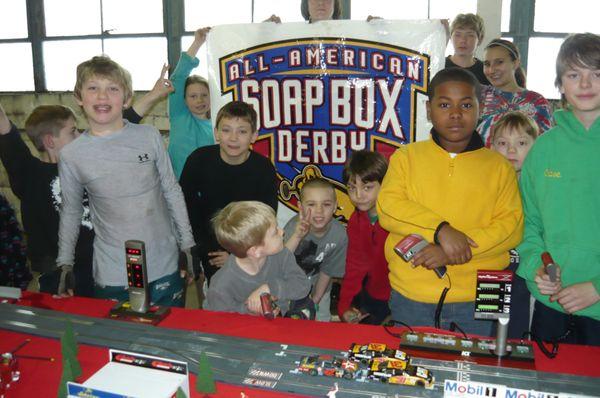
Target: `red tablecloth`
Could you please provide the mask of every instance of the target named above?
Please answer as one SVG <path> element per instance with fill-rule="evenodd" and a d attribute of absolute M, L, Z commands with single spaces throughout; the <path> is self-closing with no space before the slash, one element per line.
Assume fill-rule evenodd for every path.
<path fill-rule="evenodd" d="M 169 316 L 162 322 L 161 326 L 284 343 L 297 344 L 333 349 L 346 350 L 353 342 L 378 342 L 394 345 L 398 344 L 399 340 L 385 332 L 382 327 L 374 326 L 279 319 L 271 321 L 260 317 L 196 310 L 186 310 L 174 308 Z M 21 380 L 13 384 L 8 392 L 8 398 L 43 396 L 55 396 L 61 372 L 60 344 L 58 340 L 43 338 L 0 330 L 0 352 L 10 351 L 20 344 L 26 338 L 31 338 L 31 342 L 18 352 L 23 355 L 51 356 L 55 358 L 54 362 L 27 359 L 20 359 Z M 600 348 L 584 346 L 561 345 L 558 356 L 551 360 L 547 358 L 536 349 L 535 369 L 541 371 L 600 377 Z M 79 298 L 55 299 L 47 295 L 26 292 L 19 304 L 45 308 L 81 315 L 105 317 L 114 303 L 113 301 Z M 108 361 L 108 350 L 104 348 L 80 345 L 79 359 L 83 370 L 83 376 L 78 380 L 83 381 L 103 366 Z M 243 392 L 250 397 L 295 397 L 296 395 L 217 383 L 218 392 L 214 396 L 239 398 Z M 191 375 L 192 391 L 195 384 L 195 376 Z M 199 397 L 203 395 L 193 392 L 191 397 Z"/>

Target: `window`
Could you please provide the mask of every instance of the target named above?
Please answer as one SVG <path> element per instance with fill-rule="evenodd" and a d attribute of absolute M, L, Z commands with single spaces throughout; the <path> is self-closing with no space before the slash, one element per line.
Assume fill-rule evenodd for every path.
<path fill-rule="evenodd" d="M 254 0 L 254 22 L 261 22 L 268 18 L 273 14 L 279 16 L 283 22 L 296 22 L 305 21 L 301 14 L 300 8 L 301 0 L 279 0 L 275 2 L 271 0 Z"/>
<path fill-rule="evenodd" d="M 587 0 L 569 0 L 567 5 L 563 0 L 535 0 L 535 15 L 534 30 L 537 32 L 560 32 L 581 33 L 585 32 L 600 33 L 600 26 L 598 23 L 598 2 Z"/>
<path fill-rule="evenodd" d="M 3 62 L 0 62 L 0 91 L 31 91 L 34 89 L 32 56 L 31 45 L 28 43 L 0 43 L 0 52 Z"/>
<path fill-rule="evenodd" d="M 25 0 L 15 0 L 11 1 L 4 1 L 0 6 L 0 39 L 8 39 L 25 38 L 28 36 L 27 21 L 26 4 Z"/>
<path fill-rule="evenodd" d="M 353 20 L 365 20 L 370 15 L 376 16 L 388 19 L 420 19 L 427 18 L 428 10 L 427 0 L 410 0 L 410 6 L 400 6 L 398 0 L 378 0 L 358 1 L 356 0 L 351 2 L 351 16 Z"/>
<path fill-rule="evenodd" d="M 66 36 L 83 35 L 100 34 L 102 30 L 101 27 L 101 16 L 100 1 L 96 0 L 89 0 L 85 1 L 75 0 L 44 0 L 44 10 L 46 22 L 46 36 Z"/>
<path fill-rule="evenodd" d="M 560 99 L 560 94 L 558 90 L 554 85 L 556 74 L 555 69 L 556 59 L 559 49 L 564 39 L 560 38 L 547 38 L 538 37 L 529 39 L 529 48 L 527 82 L 527 88 L 541 94 L 548 99 Z"/>
<path fill-rule="evenodd" d="M 162 0 L 129 0 L 125 1 L 119 0 L 102 0 L 104 30 L 108 31 L 113 34 L 138 33 L 158 33 L 163 32 L 163 15 Z"/>
<path fill-rule="evenodd" d="M 510 29 L 510 16 L 511 0 L 502 0 L 501 19 L 501 32 L 508 32 Z"/>
<path fill-rule="evenodd" d="M 44 60 L 47 90 L 52 91 L 72 91 L 75 84 L 76 78 L 76 68 L 78 64 L 94 56 L 102 53 L 102 45 L 100 39 L 89 39 L 85 40 L 68 40 L 48 41 L 43 44 Z"/>
<path fill-rule="evenodd" d="M 212 2 L 194 0 L 185 0 L 185 31 L 194 31 L 199 28 L 207 26 L 213 26 L 227 24 L 252 23 L 252 2 L 247 0 L 218 0 L 218 6 Z M 290 1 L 288 0 L 277 0 L 280 1 Z"/>
<path fill-rule="evenodd" d="M 159 75 L 162 65 L 167 61 L 166 57 L 167 51 L 167 43 L 165 38 L 119 38 L 105 40 L 105 53 L 130 72 L 132 78 L 134 90 L 148 90 L 152 88 Z"/>

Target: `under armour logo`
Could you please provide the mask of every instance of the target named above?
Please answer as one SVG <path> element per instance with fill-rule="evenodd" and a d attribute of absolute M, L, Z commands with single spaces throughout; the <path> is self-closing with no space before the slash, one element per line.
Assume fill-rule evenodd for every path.
<path fill-rule="evenodd" d="M 150 160 L 149 157 L 150 156 L 146 153 L 142 155 L 138 155 L 139 162 L 142 163 Z"/>

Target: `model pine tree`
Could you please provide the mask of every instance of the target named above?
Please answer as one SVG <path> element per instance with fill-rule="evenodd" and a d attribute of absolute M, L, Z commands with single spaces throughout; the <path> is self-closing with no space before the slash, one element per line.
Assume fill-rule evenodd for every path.
<path fill-rule="evenodd" d="M 71 322 L 67 320 L 64 331 L 61 337 L 61 351 L 63 359 L 63 369 L 67 359 L 71 368 L 71 372 L 74 379 L 78 377 L 82 374 L 82 370 L 79 362 L 77 358 L 78 349 L 73 330 Z"/>
<path fill-rule="evenodd" d="M 72 365 L 69 358 L 63 358 L 63 362 L 62 373 L 57 396 L 59 398 L 68 398 L 67 389 L 67 382 L 74 381 L 75 379 L 72 370 Z"/>
<path fill-rule="evenodd" d="M 208 358 L 204 352 L 201 352 L 198 367 L 199 367 L 197 376 L 196 385 L 196 391 L 204 393 L 212 393 L 216 392 L 216 387 L 211 367 Z"/>
<path fill-rule="evenodd" d="M 180 386 L 177 390 L 176 394 L 176 398 L 188 398 L 184 391 L 183 391 Z"/>

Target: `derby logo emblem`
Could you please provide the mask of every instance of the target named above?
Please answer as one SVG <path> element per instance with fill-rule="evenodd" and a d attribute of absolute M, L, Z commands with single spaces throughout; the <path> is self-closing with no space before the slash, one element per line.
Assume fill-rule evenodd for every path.
<path fill-rule="evenodd" d="M 221 96 L 230 92 L 234 100 L 240 100 L 251 104 L 257 112 L 259 137 L 252 148 L 271 159 L 275 166 L 279 182 L 279 201 L 296 212 L 299 190 L 307 179 L 324 176 L 335 186 L 340 210 L 336 216 L 347 219 L 353 209 L 342 181 L 343 166 L 350 152 L 354 150 L 367 149 L 389 154 L 399 146 L 414 141 L 416 133 L 416 101 L 418 92 L 425 93 L 429 79 L 429 56 L 406 48 L 364 40 L 329 38 L 287 40 L 265 44 L 223 56 L 219 59 Z"/>

